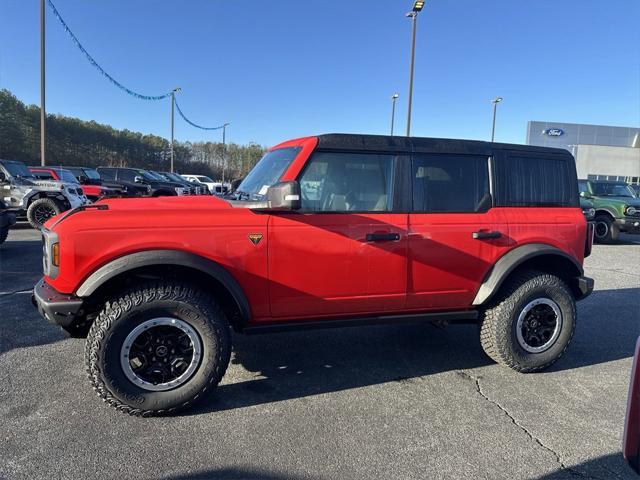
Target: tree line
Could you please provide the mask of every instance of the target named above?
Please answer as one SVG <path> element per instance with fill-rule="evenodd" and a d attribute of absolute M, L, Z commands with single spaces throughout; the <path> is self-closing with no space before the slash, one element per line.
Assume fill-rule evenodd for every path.
<path fill-rule="evenodd" d="M 100 166 L 125 166 L 163 171 L 168 171 L 170 167 L 170 141 L 162 137 L 128 130 L 119 130 L 107 125 L 56 114 L 47 116 L 46 123 L 47 133 L 46 160 L 48 165 L 67 165 L 95 167 Z M 265 152 L 264 146 L 253 143 L 247 145 L 227 144 L 224 149 L 222 143 L 212 142 L 176 142 L 174 144 L 174 158 L 175 170 L 180 173 L 193 173 L 207 175 L 215 179 L 222 179 L 224 163 L 224 179 L 243 178 Z M 0 93 L 0 158 L 23 161 L 28 165 L 40 164 L 40 108 L 35 105 L 26 105 L 5 88 Z"/>

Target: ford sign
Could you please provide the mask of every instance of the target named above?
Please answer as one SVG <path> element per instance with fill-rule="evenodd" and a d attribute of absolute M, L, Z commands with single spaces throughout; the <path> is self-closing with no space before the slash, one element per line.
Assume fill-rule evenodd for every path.
<path fill-rule="evenodd" d="M 561 136 L 564 134 L 564 130 L 563 130 L 559 128 L 551 128 L 544 130 L 543 133 L 548 136 L 557 137 Z"/>

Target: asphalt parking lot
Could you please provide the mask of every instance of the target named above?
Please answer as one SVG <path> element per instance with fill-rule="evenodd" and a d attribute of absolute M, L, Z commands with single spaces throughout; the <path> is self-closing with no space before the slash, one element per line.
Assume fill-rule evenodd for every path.
<path fill-rule="evenodd" d="M 0 478 L 12 479 L 153 479 L 258 479 L 346 478 L 564 479 L 575 478 L 614 479 L 634 478 L 620 454 L 631 359 L 636 338 L 640 333 L 640 239 L 627 236 L 618 245 L 596 246 L 584 269 L 596 280 L 596 292 L 580 305 L 577 332 L 565 356 L 549 371 L 524 376 L 491 363 L 480 348 L 476 327 L 460 326 L 438 329 L 428 325 L 372 327 L 245 337 L 235 336 L 234 358 L 219 390 L 198 408 L 175 417 L 145 419 L 128 417 L 103 404 L 90 388 L 83 369 L 83 340 L 68 339 L 62 331 L 41 319 L 31 304 L 29 290 L 41 275 L 40 234 L 22 226 L 11 231 L 7 242 L 0 247 Z"/>

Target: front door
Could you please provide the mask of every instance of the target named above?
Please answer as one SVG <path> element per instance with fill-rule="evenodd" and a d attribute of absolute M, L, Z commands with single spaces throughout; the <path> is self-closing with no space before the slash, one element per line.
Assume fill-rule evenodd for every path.
<path fill-rule="evenodd" d="M 302 195 L 302 208 L 300 212 L 272 215 L 269 224 L 269 268 L 271 311 L 273 318 L 293 318 L 390 312 L 403 310 L 406 298 L 407 268 L 407 213 L 393 213 L 396 194 L 395 181 L 399 158 L 393 155 L 331 152 L 316 152 L 309 161 L 299 178 Z"/>
<path fill-rule="evenodd" d="M 489 163 L 487 156 L 473 155 L 416 154 L 412 161 L 413 207 L 409 217 L 409 262 L 407 307 L 413 310 L 469 308 L 484 277 L 498 258 L 508 250 L 508 230 L 500 210 L 492 207 L 492 198 L 490 194 Z"/>

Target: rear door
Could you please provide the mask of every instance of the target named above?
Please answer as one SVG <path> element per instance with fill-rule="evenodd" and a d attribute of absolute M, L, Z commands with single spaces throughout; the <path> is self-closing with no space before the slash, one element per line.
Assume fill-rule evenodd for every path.
<path fill-rule="evenodd" d="M 430 154 L 415 154 L 412 161 L 411 174 L 413 205 L 409 218 L 408 308 L 421 310 L 469 308 L 483 279 L 494 263 L 508 248 L 508 233 L 504 218 L 499 210 L 492 208 L 490 169 L 490 158 L 484 155 Z"/>
<path fill-rule="evenodd" d="M 269 258 L 270 292 L 272 316 L 293 318 L 390 312 L 402 310 L 405 304 L 407 277 L 407 212 L 396 212 L 401 192 L 396 183 L 398 169 L 402 158 L 391 154 L 379 154 L 336 152 L 315 152 L 298 178 L 302 194 L 302 209 L 299 213 L 276 214 L 271 217 L 269 225 Z"/>

